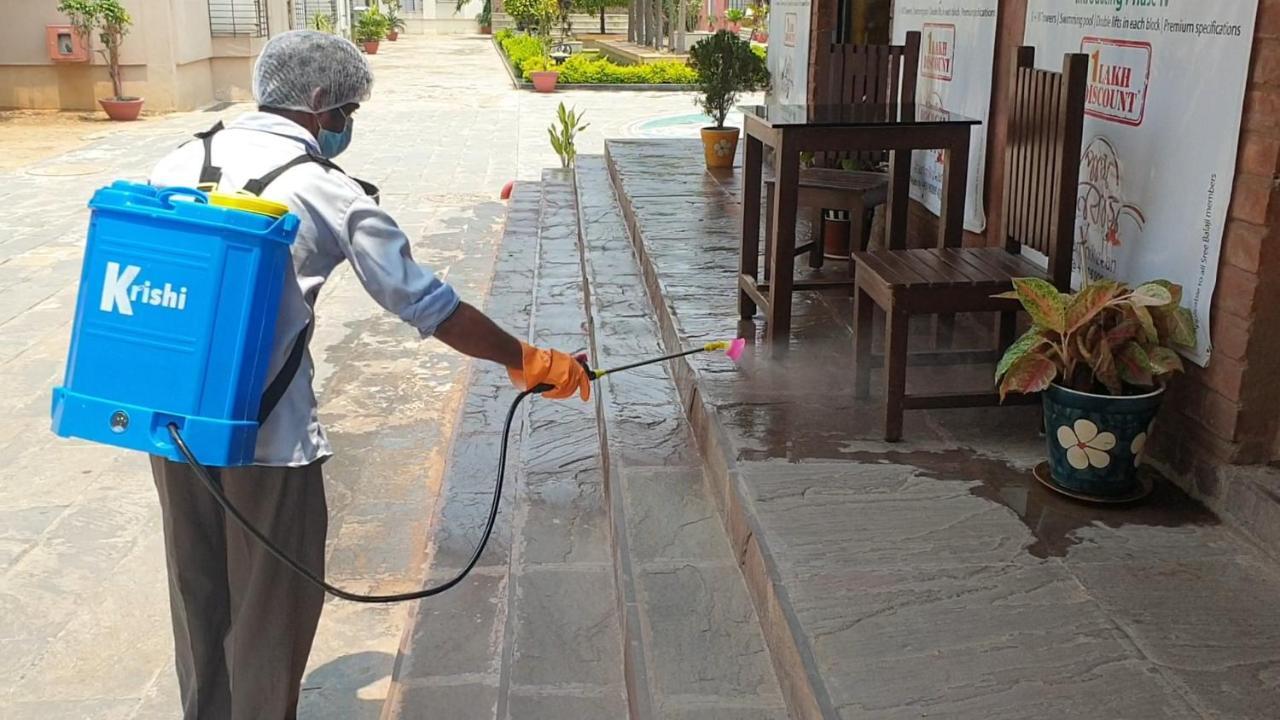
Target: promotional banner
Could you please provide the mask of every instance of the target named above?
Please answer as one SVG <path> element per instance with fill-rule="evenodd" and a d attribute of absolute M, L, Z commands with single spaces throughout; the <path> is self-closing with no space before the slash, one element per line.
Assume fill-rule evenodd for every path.
<path fill-rule="evenodd" d="M 1190 358 L 1205 366 L 1210 356 L 1209 316 L 1226 216 L 1232 191 L 1242 113 L 1258 0 L 1029 0 L 1025 42 L 1036 47 L 1039 68 L 1060 69 L 1064 52 L 1086 53 L 1090 58 L 1084 139 L 1079 186 L 1076 243 L 1084 243 L 1088 276 L 1113 278 L 1133 284 L 1163 278 L 1184 285 L 1184 303 L 1198 319 L 1198 346 Z"/>
<path fill-rule="evenodd" d="M 767 63 L 772 83 L 768 99 L 777 103 L 802 105 L 806 103 L 809 66 L 811 0 L 773 0 L 770 5 L 769 16 L 769 36 Z"/>
<path fill-rule="evenodd" d="M 908 31 L 920 31 L 922 36 L 917 103 L 981 120 L 982 124 L 974 128 L 971 140 L 964 226 L 968 231 L 981 232 L 986 226 L 983 192 L 986 166 L 987 127 L 992 88 L 992 75 L 997 29 L 997 0 L 896 0 L 893 22 L 894 44 L 904 44 Z M 944 157 L 940 151 L 918 151 L 913 154 L 911 196 L 935 214 L 940 214 Z"/>

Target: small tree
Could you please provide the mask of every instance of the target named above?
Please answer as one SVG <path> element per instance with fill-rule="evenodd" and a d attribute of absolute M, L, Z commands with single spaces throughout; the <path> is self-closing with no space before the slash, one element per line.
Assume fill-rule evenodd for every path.
<path fill-rule="evenodd" d="M 698 73 L 699 106 L 715 121 L 715 128 L 723 129 L 728 114 L 741 93 L 762 90 L 769 85 L 769 75 L 764 59 L 753 51 L 749 42 L 726 30 L 722 30 L 698 42 L 690 50 L 690 64 Z"/>
<path fill-rule="evenodd" d="M 67 15 L 76 31 L 87 41 L 92 41 L 95 30 L 102 47 L 96 50 L 106 61 L 113 86 L 113 100 L 124 100 L 119 53 L 124 38 L 128 33 L 133 21 L 126 9 L 116 0 L 60 0 L 57 10 Z"/>

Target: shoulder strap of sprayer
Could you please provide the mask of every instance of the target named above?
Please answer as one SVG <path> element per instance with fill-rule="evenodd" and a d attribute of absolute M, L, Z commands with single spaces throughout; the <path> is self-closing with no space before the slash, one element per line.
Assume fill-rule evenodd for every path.
<path fill-rule="evenodd" d="M 195 137 L 202 141 L 204 154 L 198 187 L 202 188 L 209 187 L 215 187 L 219 184 L 222 174 L 222 168 L 212 164 L 212 137 L 224 128 L 223 121 L 219 121 L 208 130 L 195 134 Z"/>
<path fill-rule="evenodd" d="M 307 151 L 261 177 L 248 181 L 242 189 L 255 195 L 259 195 L 282 174 L 299 165 L 314 163 L 347 176 L 357 183 L 367 195 L 376 202 L 380 200 L 378 187 L 371 183 L 349 175 L 344 170 L 331 160 L 315 153 Z M 220 120 L 209 129 L 194 135 L 203 142 L 203 158 L 198 187 L 202 190 L 211 191 L 217 188 L 222 176 L 222 168 L 212 163 L 212 138 L 226 127 Z"/>
<path fill-rule="evenodd" d="M 309 321 L 298 334 L 283 365 L 264 391 L 260 403 L 258 423 L 263 424 L 281 400 L 299 370 L 309 339 L 311 325 Z M 269 185 L 289 170 L 300 165 L 314 163 L 346 175 L 345 171 L 328 159 L 309 151 L 294 158 L 260 177 L 247 182 L 242 190 L 260 196 Z M 222 169 L 212 164 L 212 137 L 225 128 L 221 120 L 206 131 L 195 134 L 203 143 L 204 153 L 200 177 L 200 188 L 206 190 L 215 189 L 221 180 Z M 352 177 L 368 195 L 378 201 L 378 192 L 376 186 Z"/>
<path fill-rule="evenodd" d="M 290 352 L 283 365 L 264 391 L 262 396 L 257 420 L 260 426 L 264 423 L 281 400 L 298 372 L 308 343 L 311 325 L 309 320 L 296 337 Z"/>
<path fill-rule="evenodd" d="M 286 360 L 263 392 L 260 402 L 257 420 L 260 425 L 264 423 L 279 403 L 299 371 L 309 338 L 311 326 L 309 321 L 296 336 Z M 222 176 L 222 169 L 212 164 L 212 138 L 225 127 L 220 121 L 206 131 L 197 133 L 196 137 L 202 141 L 204 153 L 199 182 L 202 190 L 211 191 L 217 188 Z M 332 169 L 339 169 L 326 159 L 306 153 L 273 170 L 262 177 L 252 180 L 243 189 L 255 195 L 260 195 L 267 186 L 286 171 L 300 164 L 316 162 Z"/>

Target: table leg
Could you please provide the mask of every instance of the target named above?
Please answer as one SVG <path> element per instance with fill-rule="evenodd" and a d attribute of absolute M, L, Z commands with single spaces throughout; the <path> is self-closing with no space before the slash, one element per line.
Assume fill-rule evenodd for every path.
<path fill-rule="evenodd" d="M 769 287 L 769 302 L 766 338 L 775 349 L 785 349 L 789 341 L 794 273 L 796 223 L 800 161 L 798 150 L 793 142 L 784 132 L 775 155 L 776 171 L 773 214 L 771 218 L 772 254 L 772 275 Z"/>
<path fill-rule="evenodd" d="M 747 278 L 752 282 L 758 282 L 760 242 L 760 202 L 762 178 L 763 143 L 757 138 L 747 134 L 744 156 L 744 168 L 742 210 L 742 231 L 740 253 L 740 282 Z M 740 319 L 748 320 L 755 316 L 757 308 L 755 303 L 745 291 L 739 288 L 738 295 Z"/>
<path fill-rule="evenodd" d="M 941 197 L 940 230 L 940 240 L 943 247 L 960 247 L 963 242 L 963 231 L 969 162 L 970 129 L 966 127 L 958 130 L 948 148 L 944 148 L 944 167 Z"/>
<path fill-rule="evenodd" d="M 896 150 L 891 152 L 890 171 L 890 182 L 886 223 L 885 249 L 905 249 L 906 244 L 908 209 L 910 201 L 910 181 L 912 152 L 908 150 Z"/>

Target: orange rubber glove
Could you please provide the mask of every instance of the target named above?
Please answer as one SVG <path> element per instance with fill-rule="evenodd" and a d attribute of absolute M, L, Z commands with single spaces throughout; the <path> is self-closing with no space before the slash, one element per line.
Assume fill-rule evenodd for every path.
<path fill-rule="evenodd" d="M 591 395 L 590 378 L 582 364 L 566 353 L 555 350 L 541 349 L 522 342 L 522 354 L 523 366 L 522 370 L 507 369 L 512 383 L 520 391 L 543 384 L 551 385 L 553 389 L 542 394 L 549 399 L 566 399 L 578 393 L 583 401 L 589 400 Z"/>

